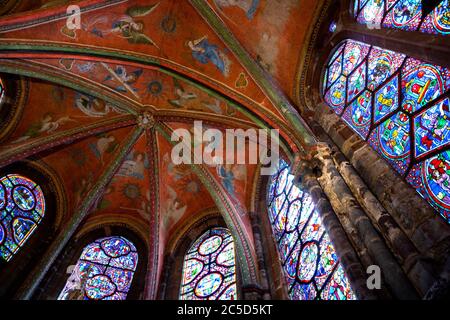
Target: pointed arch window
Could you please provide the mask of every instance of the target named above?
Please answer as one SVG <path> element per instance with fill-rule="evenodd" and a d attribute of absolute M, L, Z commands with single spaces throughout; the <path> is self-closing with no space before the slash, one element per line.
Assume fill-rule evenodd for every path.
<path fill-rule="evenodd" d="M 323 97 L 330 108 L 343 119 L 345 123 L 385 159 L 416 189 L 419 194 L 429 202 L 446 221 L 450 224 L 450 73 L 449 69 L 415 59 L 399 53 L 351 40 L 346 40 L 338 46 L 334 53 L 330 55 L 326 68 L 323 84 Z"/>
<path fill-rule="evenodd" d="M 45 199 L 41 187 L 31 180 L 23 176 L 15 174 L 10 174 L 0 178 L 0 255 L 3 260 L 8 261 L 19 251 L 37 228 L 44 216 L 45 212 Z"/>
<path fill-rule="evenodd" d="M 182 276 L 182 282 L 180 292 L 180 300 L 237 300 L 236 269 L 235 248 L 233 239 L 229 230 L 224 228 L 213 228 L 206 232 L 193 243 L 185 257 Z"/>
<path fill-rule="evenodd" d="M 358 23 L 366 25 L 371 28 L 391 28 L 409 31 L 418 31 L 433 34 L 441 34 L 445 35 L 450 34 L 450 13 L 449 0 L 442 0 L 430 13 L 426 14 L 423 7 L 422 0 L 354 0 L 354 13 Z"/>
<path fill-rule="evenodd" d="M 291 299 L 296 300 L 355 300 L 356 298 L 336 252 L 309 195 L 293 184 L 294 176 L 290 174 L 290 168 L 285 161 L 281 161 L 278 173 L 272 177 L 268 193 L 268 199 L 269 217 L 285 274 L 285 278 L 288 285 L 288 292 Z"/>
<path fill-rule="evenodd" d="M 117 236 L 99 239 L 85 247 L 64 288 L 60 294 L 57 300 L 125 300 L 130 289 L 137 266 L 138 262 L 138 254 L 135 245 L 123 237 Z"/>

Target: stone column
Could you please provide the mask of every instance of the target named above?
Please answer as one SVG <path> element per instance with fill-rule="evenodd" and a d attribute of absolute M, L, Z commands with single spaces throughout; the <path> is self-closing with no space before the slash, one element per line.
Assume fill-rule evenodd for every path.
<path fill-rule="evenodd" d="M 265 300 L 270 300 L 271 298 L 269 287 L 268 273 L 267 271 L 265 258 L 262 240 L 260 224 L 261 222 L 257 213 L 253 212 L 249 212 L 251 220 L 254 240 L 255 249 L 257 257 L 258 268 L 259 272 L 259 278 L 263 294 L 262 298 Z"/>
<path fill-rule="evenodd" d="M 411 188 L 401 181 L 393 174 L 389 174 L 389 178 L 385 178 L 386 172 L 379 170 L 385 160 L 376 158 L 371 154 L 360 154 L 361 164 L 365 166 L 364 171 L 359 171 L 349 159 L 355 158 L 355 151 L 367 146 L 357 138 L 344 140 L 335 136 L 336 142 L 329 136 L 321 125 L 315 121 L 311 121 L 310 124 L 317 137 L 331 147 L 331 156 L 337 170 L 368 217 L 374 227 L 380 234 L 411 282 L 422 297 L 436 280 L 436 271 L 441 269 L 440 264 L 430 259 L 429 255 L 443 256 L 442 249 L 447 245 L 435 244 L 436 250 L 422 250 L 424 236 L 414 237 L 406 232 L 405 225 L 414 225 L 414 223 L 405 223 L 419 212 L 421 217 L 426 217 L 428 214 L 422 214 L 422 209 L 431 209 L 414 191 L 404 194 Z M 445 230 L 436 231 L 444 236 L 433 234 L 433 238 L 445 238 Z M 338 131 L 343 134 L 350 130 L 343 124 L 343 129 Z M 435 233 L 434 228 L 426 228 L 428 234 Z M 332 113 L 329 117 L 334 121 L 338 118 Z M 399 212 L 403 218 L 400 220 L 396 219 Z M 397 182 L 397 188 L 391 187 Z M 394 207 L 393 204 L 401 204 Z"/>
<path fill-rule="evenodd" d="M 325 144 L 320 144 L 318 148 L 318 152 L 315 157 L 317 165 L 320 167 L 321 175 L 318 180 L 334 208 L 337 216 L 355 248 L 364 259 L 363 260 L 380 267 L 386 288 L 381 291 L 389 291 L 395 298 L 404 299 L 417 299 L 418 295 L 416 291 L 382 238 L 372 224 L 370 220 L 339 173 L 333 161 L 330 148 Z"/>
<path fill-rule="evenodd" d="M 351 283 L 353 289 L 358 299 L 365 300 L 371 300 L 379 298 L 376 293 L 368 289 L 366 284 L 367 276 L 358 256 L 348 239 L 327 197 L 324 193 L 313 171 L 313 166 L 311 162 L 307 161 L 300 161 L 293 169 L 293 174 L 298 178 L 296 180 L 300 187 L 312 197 L 315 207 L 321 218 L 331 240 L 340 258 L 343 267 Z"/>
<path fill-rule="evenodd" d="M 171 255 L 166 255 L 164 258 L 164 269 L 162 274 L 161 279 L 158 295 L 158 299 L 160 300 L 164 300 L 168 298 L 166 295 L 167 295 L 167 289 L 171 271 L 173 272 L 172 268 L 175 260 L 175 257 Z"/>
<path fill-rule="evenodd" d="M 376 229 L 383 238 L 392 253 L 395 257 L 410 280 L 421 295 L 423 296 L 431 285 L 435 280 L 435 276 L 433 275 L 432 268 L 425 258 L 418 250 L 392 217 L 373 194 L 352 166 L 340 151 L 333 149 L 332 157 L 338 171 Z"/>

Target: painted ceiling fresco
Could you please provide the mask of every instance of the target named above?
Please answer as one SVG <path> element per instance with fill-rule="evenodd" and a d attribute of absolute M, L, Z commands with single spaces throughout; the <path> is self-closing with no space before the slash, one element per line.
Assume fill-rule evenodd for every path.
<path fill-rule="evenodd" d="M 206 82 L 219 82 L 226 90 L 238 95 L 243 95 L 272 112 L 278 113 L 277 109 L 268 101 L 264 94 L 251 78 L 238 61 L 195 10 L 188 1 L 146 1 L 146 5 L 141 1 L 123 1 L 110 5 L 105 9 L 94 10 L 81 15 L 81 30 L 68 30 L 64 19 L 15 30 L 10 25 L 16 22 L 12 19 L 10 24 L 7 19 L 0 23 L 0 39 L 29 39 L 36 43 L 43 42 L 48 44 L 66 46 L 73 44 L 91 49 L 121 51 L 126 54 L 148 57 L 146 59 L 156 59 L 159 64 L 181 69 Z M 135 70 L 121 75 L 126 82 L 137 76 Z M 70 61 L 63 61 L 63 68 L 70 68 Z M 89 65 L 85 65 L 80 68 L 85 72 L 89 72 Z M 102 74 L 106 71 L 111 74 L 110 70 L 102 70 Z"/>
<path fill-rule="evenodd" d="M 259 0 L 232 1 L 228 0 L 207 0 L 210 6 L 222 19 L 226 25 L 233 33 L 239 41 L 258 63 L 275 78 L 282 89 L 292 98 L 292 92 L 298 64 L 298 54 L 302 49 L 302 45 L 308 34 L 308 29 L 313 21 L 314 13 L 318 4 L 318 0 L 285 0 L 281 1 Z"/>
<path fill-rule="evenodd" d="M 32 62 L 51 66 L 62 69 L 71 75 L 80 77 L 82 80 L 95 82 L 96 85 L 104 87 L 118 93 L 142 106 L 150 106 L 157 110 L 162 110 L 169 109 L 183 111 L 201 112 L 213 115 L 228 117 L 247 121 L 252 124 L 253 120 L 224 99 L 213 95 L 198 88 L 185 80 L 170 75 L 154 69 L 144 69 L 140 67 L 101 62 L 102 61 L 90 61 L 71 59 L 36 59 Z M 116 112 L 121 112 L 116 107 Z"/>
<path fill-rule="evenodd" d="M 95 207 L 95 215 L 114 213 L 118 213 L 135 216 L 140 219 L 143 223 L 149 224 L 151 210 L 148 209 L 150 200 L 150 179 L 149 175 L 150 169 L 150 163 L 148 149 L 148 141 L 144 132 L 134 146 L 121 165 L 118 171 L 114 176 L 104 192 L 102 197 Z"/>
<path fill-rule="evenodd" d="M 162 215 L 161 228 L 162 236 L 165 242 L 168 235 L 180 225 L 195 214 L 208 209 L 215 208 L 215 203 L 202 183 L 189 165 L 175 165 L 171 160 L 172 145 L 165 138 L 158 134 L 157 139 L 159 153 L 158 157 L 159 165 L 159 183 L 160 187 L 159 204 Z"/>
<path fill-rule="evenodd" d="M 124 140 L 131 132 L 133 128 L 129 127 L 103 133 L 90 138 L 85 139 L 73 144 L 55 150 L 51 150 L 48 154 L 42 154 L 39 158 L 52 168 L 57 173 L 64 183 L 68 200 L 68 204 L 69 212 L 72 212 L 80 206 L 86 195 L 94 185 L 106 167 L 110 164 L 116 153 L 120 148 L 120 142 Z"/>
<path fill-rule="evenodd" d="M 224 164 L 206 165 L 204 166 L 212 177 L 216 180 L 228 197 L 235 205 L 239 213 L 242 222 L 250 233 L 251 227 L 251 223 L 248 214 L 250 205 L 250 201 L 254 180 L 258 178 L 256 170 L 257 165 L 253 164 L 248 164 L 244 165 L 235 163 L 236 164 Z M 193 126 L 185 123 L 175 123 L 171 122 L 166 124 L 173 130 L 176 130 L 182 128 L 192 132 L 194 131 Z M 235 148 L 232 152 L 236 154 L 243 154 L 248 156 L 249 152 L 248 142 L 244 148 L 240 149 Z M 193 142 L 193 146 L 201 145 L 201 150 L 204 152 L 207 143 L 200 141 L 196 141 L 194 136 Z M 213 126 L 203 125 L 203 131 L 213 128 L 221 131 L 225 138 L 225 129 Z M 225 150 L 225 152 L 229 152 L 229 150 Z"/>
<path fill-rule="evenodd" d="M 100 118 L 114 117 L 125 113 L 117 107 L 88 95 L 80 93 L 70 89 L 46 82 L 38 81 L 32 81 L 29 87 L 27 106 L 24 110 L 21 121 L 14 132 L 9 136 L 7 145 L 0 148 L 8 148 L 44 136 L 48 136 L 57 132 L 91 124 Z"/>
<path fill-rule="evenodd" d="M 21 14 L 0 17 L 0 72 L 19 74 L 29 83 L 22 118 L 0 149 L 0 166 L 31 157 L 43 162 L 53 169 L 63 182 L 67 197 L 68 213 L 63 222 L 70 218 L 96 189 L 96 184 L 109 169 L 116 168 L 84 218 L 84 222 L 95 223 L 116 217 L 131 221 L 150 235 L 148 243 L 161 258 L 170 235 L 180 230 L 202 212 L 213 211 L 229 217 L 227 221 L 241 238 L 239 250 L 254 252 L 250 240 L 253 236 L 249 214 L 252 194 L 259 174 L 258 165 L 174 165 L 170 158 L 173 144 L 170 140 L 171 131 L 182 128 L 191 131 L 194 120 L 203 120 L 206 128 L 226 129 L 281 128 L 282 143 L 298 151 L 299 140 L 284 110 L 277 107 L 228 46 L 188 0 L 87 0 L 74 2 L 82 8 L 80 29 L 69 29 L 66 23 L 66 1 L 35 1 L 33 6 L 16 7 L 12 12 Z M 238 1 L 210 0 L 203 4 L 211 7 L 253 57 L 271 73 L 285 92 L 290 92 L 296 70 L 298 52 L 306 33 L 305 27 L 290 28 L 298 17 L 315 10 L 310 1 L 283 1 L 280 7 L 266 0 Z M 162 264 L 150 253 L 149 261 L 160 271 Z M 248 152 L 248 143 L 243 149 L 237 152 Z"/>

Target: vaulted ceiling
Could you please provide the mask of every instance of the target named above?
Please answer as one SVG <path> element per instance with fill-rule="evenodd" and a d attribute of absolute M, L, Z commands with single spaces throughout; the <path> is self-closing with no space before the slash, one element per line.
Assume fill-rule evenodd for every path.
<path fill-rule="evenodd" d="M 170 235 L 196 216 L 216 210 L 224 214 L 227 221 L 243 237 L 243 247 L 252 236 L 249 214 L 256 179 L 260 176 L 257 165 L 238 165 L 223 167 L 174 165 L 169 158 L 173 144 L 170 140 L 171 133 L 178 128 L 192 129 L 193 120 L 203 120 L 207 128 L 280 128 L 283 148 L 288 158 L 297 153 L 305 157 L 309 148 L 314 148 L 314 139 L 292 104 L 304 46 L 308 39 L 315 13 L 323 2 L 315 0 L 251 0 L 245 1 L 131 0 L 87 1 L 3 1 L 6 15 L 0 18 L 0 71 L 5 83 L 16 81 L 21 90 L 20 119 L 0 145 L 0 162 L 2 166 L 31 157 L 47 164 L 61 177 L 67 195 L 67 209 L 62 225 L 75 223 L 74 215 L 84 220 L 86 225 L 100 221 L 125 220 L 143 233 L 154 235 L 148 238 L 149 246 L 159 243 L 157 251 L 162 253 Z M 82 8 L 80 29 L 70 29 L 67 25 L 67 6 L 69 2 Z M 21 75 L 20 80 L 10 80 L 9 74 Z M 222 169 L 231 174 L 224 177 Z"/>

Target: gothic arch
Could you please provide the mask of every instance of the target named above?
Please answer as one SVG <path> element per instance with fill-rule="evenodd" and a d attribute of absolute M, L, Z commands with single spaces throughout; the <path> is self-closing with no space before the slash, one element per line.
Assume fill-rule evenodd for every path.
<path fill-rule="evenodd" d="M 361 262 L 360 258 L 341 223 L 337 218 L 330 201 L 316 181 L 315 173 L 314 175 L 304 161 L 301 166 L 305 168 L 299 170 L 294 163 L 291 167 L 291 172 L 295 177 L 293 183 L 305 192 L 310 194 L 316 209 L 341 261 L 343 269 L 348 278 L 357 299 L 375 299 L 375 295 L 367 289 L 364 266 Z M 255 191 L 252 200 L 254 211 L 252 211 L 252 223 L 255 240 L 255 244 L 259 266 L 264 266 L 260 271 L 263 283 L 267 286 L 262 288 L 272 299 L 289 299 L 288 288 L 285 277 L 285 271 L 282 266 L 279 249 L 276 243 L 269 217 L 268 196 L 271 181 L 274 176 L 260 176 L 258 180 L 255 184 Z"/>
<path fill-rule="evenodd" d="M 16 128 L 21 118 L 25 104 L 27 101 L 29 86 L 28 82 L 25 78 L 15 75 L 4 74 L 0 74 L 0 80 L 3 91 L 0 95 L 0 142 L 6 142 L 8 137 Z"/>
<path fill-rule="evenodd" d="M 22 175 L 32 180 L 41 187 L 45 198 L 45 215 L 35 231 L 19 251 L 7 263 L 3 262 L 0 263 L 0 279 L 3 283 L 0 295 L 13 295 L 15 291 L 22 283 L 23 279 L 35 266 L 42 256 L 61 227 L 61 222 L 63 218 L 67 213 L 67 206 L 65 189 L 59 178 L 54 171 L 41 161 L 25 160 L 27 161 L 18 162 L 0 169 L 0 176 L 14 173 Z"/>
<path fill-rule="evenodd" d="M 210 209 L 199 213 L 194 221 L 188 221 L 178 227 L 169 240 L 164 255 L 164 264 L 158 297 L 160 299 L 178 300 L 179 298 L 185 256 L 193 243 L 207 231 L 212 228 L 219 227 L 227 228 L 227 225 L 216 209 Z M 237 257 L 236 256 L 236 266 L 238 298 L 243 298 L 242 288 L 241 267 Z M 234 240 L 237 237 L 233 236 Z M 236 252 L 237 256 L 240 253 Z"/>
<path fill-rule="evenodd" d="M 127 300 L 136 300 L 143 299 L 145 292 L 146 275 L 148 256 L 148 247 L 145 238 L 131 226 L 127 222 L 115 221 L 112 216 L 110 221 L 106 222 L 99 226 L 93 227 L 87 224 L 80 229 L 74 237 L 69 241 L 64 250 L 58 257 L 36 290 L 33 297 L 34 299 L 45 300 L 56 300 L 63 289 L 70 274 L 70 266 L 76 265 L 84 248 L 88 245 L 99 239 L 112 236 L 121 236 L 125 238 L 135 245 L 139 258 L 137 266 L 130 289 L 127 296 Z"/>

